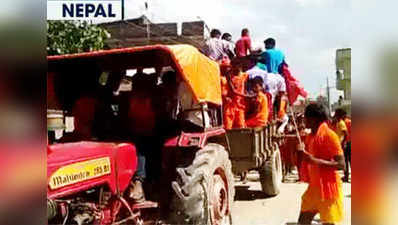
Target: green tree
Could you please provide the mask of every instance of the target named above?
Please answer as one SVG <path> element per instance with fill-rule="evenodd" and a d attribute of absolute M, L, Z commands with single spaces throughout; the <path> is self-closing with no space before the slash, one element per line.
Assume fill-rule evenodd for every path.
<path fill-rule="evenodd" d="M 105 40 L 110 37 L 110 33 L 103 28 L 97 25 L 90 24 L 86 21 L 47 21 L 47 55 L 55 55 L 76 53 L 92 51 L 96 50 L 100 50 L 106 48 Z"/>

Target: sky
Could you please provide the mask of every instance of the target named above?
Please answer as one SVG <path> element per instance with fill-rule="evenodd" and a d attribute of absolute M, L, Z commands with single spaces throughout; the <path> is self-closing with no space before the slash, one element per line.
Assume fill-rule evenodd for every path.
<path fill-rule="evenodd" d="M 148 12 L 145 11 L 145 0 L 126 0 L 126 18 L 135 18 L 146 13 L 152 22 L 156 23 L 165 22 L 173 22 L 194 21 L 202 18 L 210 29 L 215 28 L 231 33 L 235 42 L 240 36 L 241 28 L 248 28 L 251 34 L 252 42 L 262 47 L 262 41 L 269 37 L 276 38 L 277 46 L 285 53 L 287 61 L 293 74 L 300 80 L 312 98 L 321 94 L 326 96 L 326 80 L 328 76 L 330 86 L 335 86 L 335 49 L 351 47 L 352 18 L 351 7 L 351 1 L 347 0 L 231 0 L 148 0 Z M 342 92 L 332 89 L 331 94 L 332 102 L 336 101 Z"/>

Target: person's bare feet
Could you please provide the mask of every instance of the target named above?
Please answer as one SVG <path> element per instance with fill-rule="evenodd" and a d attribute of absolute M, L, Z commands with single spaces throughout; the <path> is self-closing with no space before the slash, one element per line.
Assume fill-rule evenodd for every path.
<path fill-rule="evenodd" d="M 130 192 L 129 197 L 136 203 L 144 202 L 145 200 L 144 191 L 142 186 L 142 182 L 139 180 L 135 180 L 131 182 L 130 187 Z"/>

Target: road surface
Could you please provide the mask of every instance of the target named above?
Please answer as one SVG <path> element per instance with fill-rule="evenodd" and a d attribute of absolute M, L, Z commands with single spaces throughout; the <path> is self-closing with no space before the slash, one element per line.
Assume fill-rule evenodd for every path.
<path fill-rule="evenodd" d="M 282 183 L 280 193 L 277 197 L 266 197 L 261 191 L 261 185 L 258 181 L 258 174 L 252 172 L 249 175 L 249 183 L 243 184 L 237 180 L 235 187 L 236 189 L 235 202 L 232 209 L 232 217 L 234 225 L 296 225 L 300 209 L 301 197 L 306 189 L 307 184 L 294 182 L 296 176 L 289 176 L 289 182 Z M 343 183 L 344 198 L 345 216 L 342 225 L 351 225 L 351 183 Z M 316 222 L 318 220 L 319 223 L 319 216 L 316 216 L 314 224 L 321 224 Z"/>

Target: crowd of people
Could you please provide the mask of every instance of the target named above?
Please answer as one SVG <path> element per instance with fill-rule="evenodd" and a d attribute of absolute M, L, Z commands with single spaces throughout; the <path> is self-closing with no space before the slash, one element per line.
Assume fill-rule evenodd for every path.
<path fill-rule="evenodd" d="M 287 91 L 289 87 L 289 81 L 296 81 L 291 75 L 282 50 L 275 48 L 277 42 L 272 38 L 268 38 L 264 41 L 265 51 L 253 48 L 248 29 L 243 29 L 240 38 L 235 44 L 231 41 L 232 37 L 228 32 L 221 35 L 220 30 L 214 29 L 211 32 L 211 38 L 206 42 L 206 46 L 203 51 L 208 57 L 218 62 L 221 66 L 221 81 L 224 116 L 224 125 L 226 129 L 265 126 L 271 118 L 279 121 L 278 132 L 283 133 L 289 119 L 286 110 L 288 104 L 294 102 L 298 95 L 291 97 Z M 299 134 L 304 135 L 305 141 L 294 147 L 294 151 L 298 150 L 300 160 L 299 167 L 300 180 L 309 183 L 308 187 L 302 197 L 301 212 L 298 220 L 299 224 L 310 224 L 316 214 L 320 213 L 321 221 L 325 224 L 335 224 L 341 221 L 343 217 L 343 205 L 341 179 L 338 174 L 337 170 L 344 170 L 343 181 L 348 182 L 349 178 L 349 166 L 351 162 L 351 120 L 343 109 L 337 109 L 330 121 L 325 107 L 319 103 L 311 103 L 305 108 L 303 124 L 300 131 L 309 130 Z M 305 91 L 298 90 L 299 94 L 306 95 Z"/>
<path fill-rule="evenodd" d="M 278 131 L 283 134 L 289 118 L 286 114 L 286 109 L 288 102 L 286 92 L 285 71 L 288 71 L 288 66 L 285 61 L 285 57 L 282 51 L 276 48 L 276 41 L 272 38 L 267 38 L 264 42 L 266 51 L 262 52 L 260 48 L 253 48 L 249 30 L 246 28 L 242 30 L 240 39 L 233 43 L 231 34 L 227 33 L 222 34 L 217 28 L 210 31 L 210 39 L 207 41 L 203 51 L 207 56 L 221 65 L 221 82 L 224 112 L 224 124 L 226 129 L 237 128 L 265 126 L 269 120 L 273 118 L 278 120 L 280 124 Z"/>

